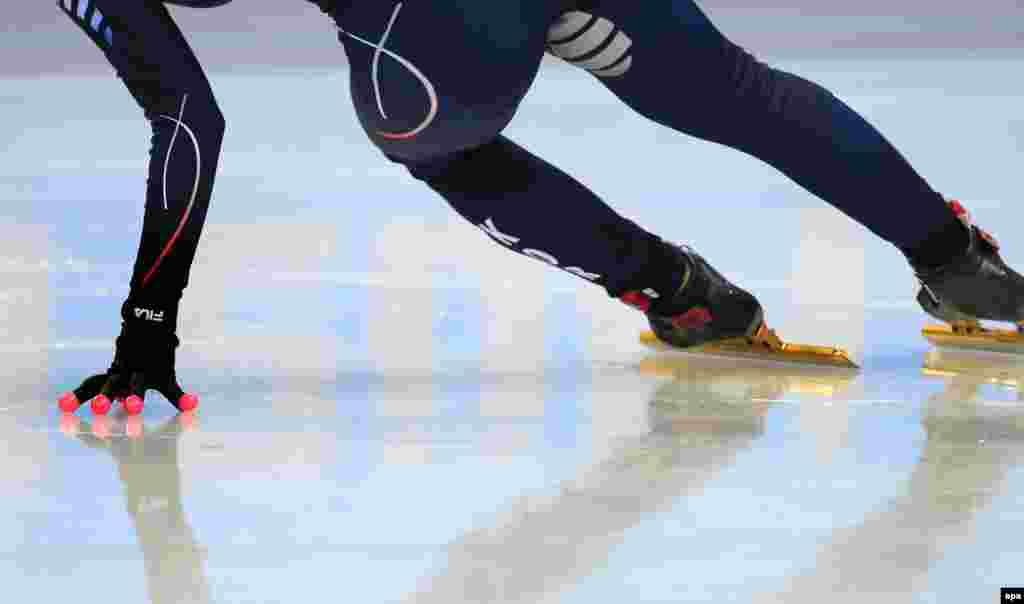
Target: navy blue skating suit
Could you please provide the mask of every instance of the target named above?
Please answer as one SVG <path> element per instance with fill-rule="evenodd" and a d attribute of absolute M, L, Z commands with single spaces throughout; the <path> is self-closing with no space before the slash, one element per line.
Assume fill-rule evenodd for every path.
<path fill-rule="evenodd" d="M 225 121 L 201 65 L 162 2 L 151 0 L 58 0 L 58 5 L 100 48 L 143 111 L 152 128 L 152 136 L 143 229 L 132 278 L 129 299 L 123 310 L 142 308 L 149 312 L 148 318 L 172 328 L 176 325 L 178 304 L 186 284 L 208 208 L 225 128 Z M 215 5 L 225 0 L 198 0 L 198 4 Z"/>
<path fill-rule="evenodd" d="M 939 245 L 944 232 L 963 233 L 943 200 L 880 133 L 843 102 L 817 84 L 764 64 L 720 33 L 693 0 L 521 0 L 510 2 L 472 0 L 317 0 L 317 4 L 334 19 L 351 68 L 351 93 L 356 115 L 372 142 L 391 160 L 400 163 L 499 244 L 603 286 L 612 295 L 648 288 L 672 294 L 679 279 L 659 238 L 618 213 L 580 183 L 502 134 L 533 82 L 545 52 L 589 72 L 629 108 L 667 128 L 743 151 L 777 168 L 795 182 L 911 255 Z M 202 70 L 160 1 L 64 0 L 63 8 L 103 50 L 153 123 L 154 139 L 144 230 L 130 295 L 173 314 L 185 283 L 210 195 L 224 122 Z M 684 179 L 665 211 L 686 212 L 700 208 L 700 199 L 686 200 Z M 698 212 L 691 212 L 694 232 L 700 229 Z M 628 211 L 628 198 L 615 203 Z"/>

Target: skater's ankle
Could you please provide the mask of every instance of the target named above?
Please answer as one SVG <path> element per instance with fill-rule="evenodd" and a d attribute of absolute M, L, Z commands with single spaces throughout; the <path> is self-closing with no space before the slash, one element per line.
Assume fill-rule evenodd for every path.
<path fill-rule="evenodd" d="M 913 266 L 918 269 L 935 269 L 951 262 L 965 253 L 970 245 L 971 236 L 967 226 L 954 214 L 950 213 L 949 220 L 938 228 L 932 231 L 923 241 L 911 248 L 902 248 L 903 252 Z"/>
<path fill-rule="evenodd" d="M 651 246 L 646 266 L 641 274 L 636 275 L 623 290 L 612 295 L 620 300 L 645 312 L 650 312 L 664 315 L 664 311 L 687 285 L 692 273 L 692 262 L 679 247 L 657 239 Z"/>

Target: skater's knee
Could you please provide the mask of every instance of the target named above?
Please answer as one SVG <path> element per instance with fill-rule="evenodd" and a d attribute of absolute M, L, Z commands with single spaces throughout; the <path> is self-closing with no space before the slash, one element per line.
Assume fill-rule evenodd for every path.
<path fill-rule="evenodd" d="M 496 139 L 507 124 L 510 117 L 503 115 L 491 118 L 477 117 L 467 117 L 463 119 L 454 119 L 448 116 L 443 116 L 417 136 L 403 139 L 389 136 L 385 133 L 366 128 L 367 133 L 373 143 L 391 160 L 406 165 L 414 164 L 427 166 L 442 165 L 455 161 L 474 150 L 486 145 Z"/>
<path fill-rule="evenodd" d="M 472 147 L 445 152 L 410 160 L 389 155 L 389 159 L 405 166 L 414 178 L 429 183 L 450 182 L 454 181 L 461 182 L 465 186 L 477 178 L 489 178 L 489 172 L 494 166 L 483 166 L 483 158 L 489 155 L 488 151 L 494 144 L 497 138 Z"/>
<path fill-rule="evenodd" d="M 735 101 L 737 106 L 746 111 L 754 109 L 780 114 L 787 110 L 787 105 L 804 102 L 813 104 L 833 96 L 820 86 L 801 77 L 774 67 L 759 60 L 741 47 L 730 43 L 726 49 L 730 76 L 725 82 L 720 94 L 725 94 Z"/>
<path fill-rule="evenodd" d="M 405 166 L 413 177 L 424 182 L 429 182 L 443 179 L 454 171 L 458 171 L 466 164 L 466 153 L 461 152 L 448 153 L 413 161 L 395 157 L 389 157 L 394 161 Z"/>
<path fill-rule="evenodd" d="M 516 108 L 515 103 L 473 103 L 465 107 L 431 106 L 419 122 L 412 121 L 401 126 L 391 125 L 390 120 L 382 118 L 377 107 L 368 105 L 356 99 L 355 107 L 362 128 L 371 141 L 386 157 L 401 164 L 434 165 L 449 163 L 464 153 L 485 145 L 497 138 L 511 120 Z"/>
<path fill-rule="evenodd" d="M 709 108 L 716 112 L 739 108 L 744 100 L 756 97 L 776 96 L 780 72 L 760 60 L 745 49 L 729 41 L 723 37 L 717 47 L 699 50 L 689 61 L 684 54 L 684 78 L 694 83 L 686 97 L 686 102 Z"/>
<path fill-rule="evenodd" d="M 226 130 L 226 119 L 216 100 L 211 93 L 197 99 L 197 102 L 191 111 L 186 110 L 185 115 L 198 126 L 202 134 L 218 144 L 222 140 Z"/>
<path fill-rule="evenodd" d="M 183 92 L 178 94 L 172 103 L 164 103 L 160 110 L 152 111 L 150 116 L 155 128 L 169 128 L 180 136 L 186 136 L 198 149 L 214 152 L 218 152 L 226 130 L 226 119 L 211 92 Z"/>

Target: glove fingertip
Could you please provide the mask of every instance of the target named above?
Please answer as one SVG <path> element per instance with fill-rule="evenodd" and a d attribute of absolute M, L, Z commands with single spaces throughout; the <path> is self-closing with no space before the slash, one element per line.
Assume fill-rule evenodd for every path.
<path fill-rule="evenodd" d="M 81 406 L 81 402 L 74 392 L 69 391 L 63 394 L 58 400 L 58 407 L 65 413 L 73 413 Z"/>
<path fill-rule="evenodd" d="M 99 394 L 91 400 L 90 405 L 92 410 L 95 415 L 101 416 L 105 415 L 109 412 L 112 405 L 111 401 L 105 394 Z"/>
<path fill-rule="evenodd" d="M 196 394 L 190 393 L 185 393 L 180 396 L 177 401 L 177 406 L 180 411 L 187 412 L 195 410 L 199 404 L 199 398 Z"/>
<path fill-rule="evenodd" d="M 144 403 L 142 397 L 136 394 L 133 394 L 124 399 L 123 406 L 126 412 L 130 415 L 138 415 L 143 409 Z"/>
<path fill-rule="evenodd" d="M 70 392 L 76 397 L 80 404 L 84 401 L 88 401 L 100 392 L 107 380 L 107 374 L 97 374 L 85 379 L 78 388 Z"/>

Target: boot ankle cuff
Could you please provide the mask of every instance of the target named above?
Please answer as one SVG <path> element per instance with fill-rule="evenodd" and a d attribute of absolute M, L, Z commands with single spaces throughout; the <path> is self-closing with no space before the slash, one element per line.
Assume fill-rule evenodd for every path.
<path fill-rule="evenodd" d="M 621 283 L 617 289 L 609 288 L 609 295 L 646 312 L 650 308 L 655 309 L 674 296 L 681 289 L 684 281 L 691 269 L 690 264 L 685 255 L 679 248 L 654 237 L 647 254 L 647 258 L 640 271 Z"/>
<path fill-rule="evenodd" d="M 967 252 L 971 242 L 971 233 L 960 218 L 950 211 L 948 221 L 933 230 L 919 243 L 909 248 L 900 248 L 915 270 L 928 270 L 937 268 L 949 263 Z"/>

